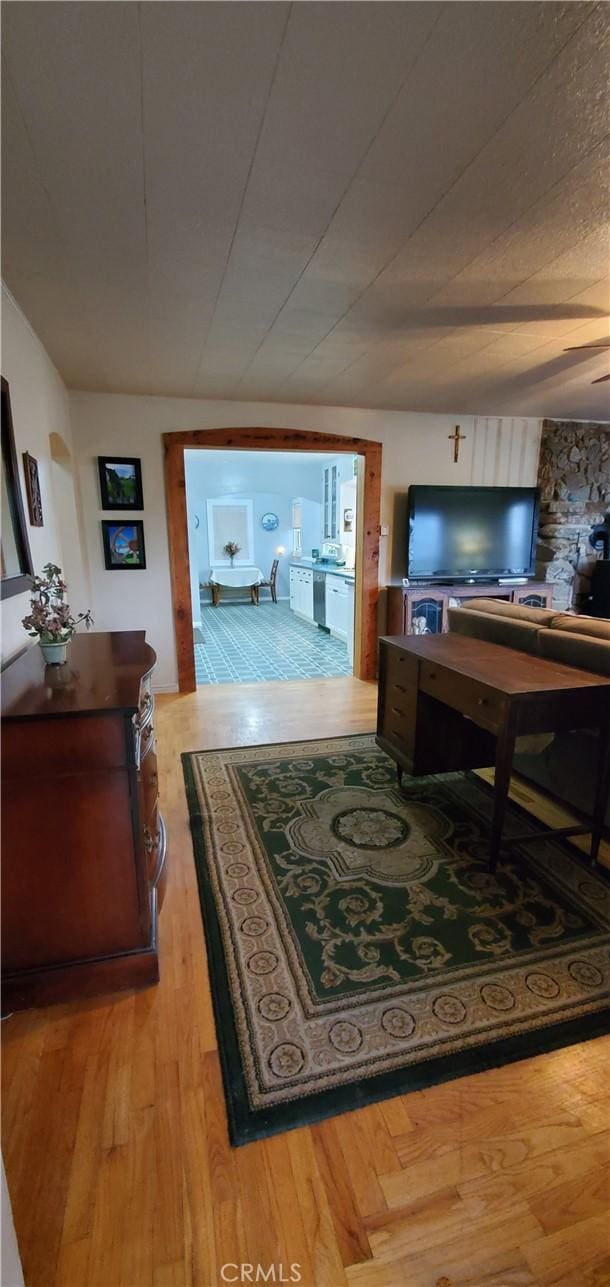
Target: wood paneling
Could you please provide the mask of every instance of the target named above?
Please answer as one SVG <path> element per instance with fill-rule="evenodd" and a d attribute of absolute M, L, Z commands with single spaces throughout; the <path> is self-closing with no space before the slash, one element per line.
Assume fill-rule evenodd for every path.
<path fill-rule="evenodd" d="M 600 1210 L 600 1172 L 608 1169 L 610 1041 L 601 1039 L 373 1105 L 343 1117 L 233 1150 L 229 1146 L 180 758 L 181 751 L 371 731 L 375 718 L 376 688 L 349 678 L 222 687 L 158 698 L 159 770 L 173 858 L 160 935 L 161 979 L 154 990 L 14 1015 L 3 1024 L 4 1155 L 27 1286 L 37 1287 L 222 1287 L 221 1268 L 228 1263 L 301 1264 L 302 1287 L 448 1287 L 540 1287 L 540 1283 L 601 1287 L 610 1271 L 608 1236 Z M 520 782 L 513 787 L 520 804 L 547 817 L 549 804 Z"/>
<path fill-rule="evenodd" d="M 362 457 L 364 462 L 358 474 L 357 539 L 358 554 L 355 583 L 355 625 L 357 631 L 354 656 L 354 672 L 359 679 L 371 680 L 376 676 L 377 654 L 377 609 L 379 594 L 379 541 L 382 443 L 373 440 L 311 431 L 257 427 L 237 427 L 164 433 L 166 491 L 172 589 L 179 690 L 183 693 L 192 692 L 196 689 L 186 500 L 184 448 L 243 450 L 348 453 Z"/>

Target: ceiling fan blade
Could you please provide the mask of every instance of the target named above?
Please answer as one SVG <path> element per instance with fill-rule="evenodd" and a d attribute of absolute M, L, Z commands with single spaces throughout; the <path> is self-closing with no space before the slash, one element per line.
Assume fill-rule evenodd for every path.
<path fill-rule="evenodd" d="M 609 381 L 610 379 L 610 374 L 605 374 L 607 375 L 602 376 L 591 382 L 593 384 L 601 383 L 602 382 Z"/>

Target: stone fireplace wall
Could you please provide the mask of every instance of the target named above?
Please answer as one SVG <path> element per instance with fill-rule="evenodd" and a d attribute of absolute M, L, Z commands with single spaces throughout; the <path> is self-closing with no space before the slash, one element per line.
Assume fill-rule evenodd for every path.
<path fill-rule="evenodd" d="M 610 507 L 610 425 L 588 422 L 544 420 L 542 429 L 538 481 L 541 491 L 541 502 L 537 556 L 539 578 L 553 585 L 553 606 L 560 610 L 586 611 L 592 571 L 597 555 L 588 542 L 592 526 L 603 520 Z"/>

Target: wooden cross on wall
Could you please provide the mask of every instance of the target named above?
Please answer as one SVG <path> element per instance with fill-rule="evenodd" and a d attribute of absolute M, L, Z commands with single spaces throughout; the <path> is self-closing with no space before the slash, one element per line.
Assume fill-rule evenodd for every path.
<path fill-rule="evenodd" d="M 454 442 L 454 463 L 457 463 L 459 458 L 459 447 L 461 442 L 466 440 L 467 436 L 461 434 L 459 425 L 456 425 L 453 434 L 448 435 L 448 438 Z"/>

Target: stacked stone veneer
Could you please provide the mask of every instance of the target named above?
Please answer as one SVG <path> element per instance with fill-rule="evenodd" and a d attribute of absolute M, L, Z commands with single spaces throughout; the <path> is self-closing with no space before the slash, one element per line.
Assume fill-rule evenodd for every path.
<path fill-rule="evenodd" d="M 553 585 L 553 606 L 560 610 L 586 611 L 592 571 L 597 555 L 588 542 L 592 527 L 603 520 L 610 507 L 610 425 L 590 422 L 556 421 L 544 420 L 542 431 L 538 480 L 541 491 L 541 503 L 537 557 L 539 578 Z"/>

